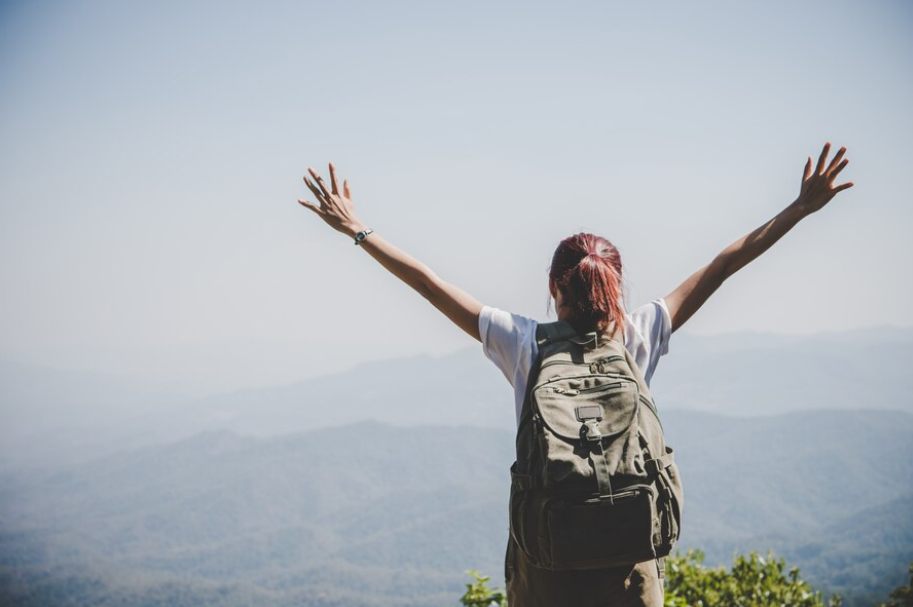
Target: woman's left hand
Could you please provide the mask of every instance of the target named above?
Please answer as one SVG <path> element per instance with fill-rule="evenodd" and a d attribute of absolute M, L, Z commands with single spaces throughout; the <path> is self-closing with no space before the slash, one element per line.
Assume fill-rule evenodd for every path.
<path fill-rule="evenodd" d="M 824 207 L 837 193 L 854 185 L 852 182 L 847 182 L 835 187 L 834 182 L 837 176 L 850 160 L 843 158 L 846 151 L 846 147 L 841 147 L 829 164 L 825 167 L 830 148 L 830 142 L 825 144 L 814 171 L 812 173 L 812 159 L 809 155 L 805 168 L 799 196 L 792 205 L 804 215 L 812 214 Z"/>

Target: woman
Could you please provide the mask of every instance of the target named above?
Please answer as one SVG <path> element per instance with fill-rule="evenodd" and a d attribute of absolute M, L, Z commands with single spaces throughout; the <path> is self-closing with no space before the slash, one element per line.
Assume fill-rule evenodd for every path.
<path fill-rule="evenodd" d="M 798 198 L 768 222 L 729 245 L 710 262 L 687 278 L 674 291 L 627 314 L 622 301 L 622 264 L 617 250 L 608 240 L 591 234 L 578 234 L 563 240 L 555 251 L 549 273 L 549 292 L 555 301 L 558 319 L 569 321 L 580 334 L 595 331 L 612 334 L 619 330 L 648 386 L 660 356 L 668 351 L 669 336 L 689 319 L 728 277 L 759 256 L 803 218 L 823 208 L 837 193 L 854 185 L 850 182 L 835 186 L 834 181 L 848 162 L 842 147 L 828 164 L 830 143 L 825 144 L 813 172 L 811 156 L 807 159 Z M 352 238 L 388 270 L 412 287 L 463 330 L 482 343 L 484 354 L 498 366 L 514 387 L 516 415 L 519 419 L 529 372 L 536 355 L 536 320 L 484 305 L 462 290 L 439 278 L 432 270 L 369 229 L 356 215 L 347 180 L 339 187 L 334 165 L 329 163 L 330 185 L 326 184 L 313 168 L 308 169 L 315 182 L 303 179 L 319 203 L 297 200 L 336 230 Z M 590 605 L 663 605 L 663 591 L 660 564 L 654 561 L 609 570 L 551 572 L 532 568 L 509 540 L 505 570 L 510 607 L 527 607 L 532 605 L 584 607 Z"/>

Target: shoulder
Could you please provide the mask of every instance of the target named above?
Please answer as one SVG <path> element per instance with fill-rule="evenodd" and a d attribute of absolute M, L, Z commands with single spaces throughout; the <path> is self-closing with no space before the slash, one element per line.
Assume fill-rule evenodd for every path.
<path fill-rule="evenodd" d="M 520 314 L 508 312 L 492 306 L 483 305 L 479 315 L 479 328 L 481 340 L 484 347 L 507 341 L 518 343 L 532 338 L 535 334 L 539 322 L 534 319 Z"/>
<path fill-rule="evenodd" d="M 512 313 L 490 306 L 483 306 L 479 316 L 479 330 L 484 354 L 496 365 L 514 386 L 523 382 L 534 355 L 535 345 L 535 335 L 538 324 L 536 320 L 517 313 Z"/>
<path fill-rule="evenodd" d="M 626 348 L 630 351 L 643 375 L 648 387 L 661 356 L 668 353 L 671 333 L 671 320 L 667 306 L 663 298 L 659 298 L 639 307 L 626 316 L 626 325 L 627 333 L 625 337 Z"/>
<path fill-rule="evenodd" d="M 661 354 L 667 353 L 669 340 L 671 333 L 671 318 L 667 307 L 664 298 L 658 298 L 640 306 L 626 315 L 627 323 L 627 332 L 625 340 L 630 349 L 636 349 L 637 344 L 649 344 L 651 350 L 658 346 Z"/>

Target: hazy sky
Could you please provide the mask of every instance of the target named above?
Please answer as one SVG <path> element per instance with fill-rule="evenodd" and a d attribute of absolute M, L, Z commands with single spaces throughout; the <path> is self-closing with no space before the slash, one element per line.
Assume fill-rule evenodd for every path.
<path fill-rule="evenodd" d="M 702 334 L 738 331 L 818 332 L 883 325 L 909 326 L 912 204 L 909 183 L 913 119 L 913 6 L 908 2 L 423 2 L 5 2 L 0 5 L 0 357 L 176 381 L 198 389 L 222 389 L 290 381 L 350 366 L 359 361 L 425 352 L 439 354 L 476 343 L 361 251 L 295 201 L 309 194 L 300 178 L 311 165 L 325 174 L 328 160 L 350 181 L 358 212 L 371 227 L 489 305 L 546 319 L 546 268 L 558 240 L 581 229 L 601 233 L 618 244 L 626 269 L 630 307 L 665 295 L 732 241 L 769 219 L 796 197 L 806 156 L 817 156 L 825 140 L 848 147 L 850 162 L 841 177 L 857 183 L 730 280 L 682 330 Z"/>

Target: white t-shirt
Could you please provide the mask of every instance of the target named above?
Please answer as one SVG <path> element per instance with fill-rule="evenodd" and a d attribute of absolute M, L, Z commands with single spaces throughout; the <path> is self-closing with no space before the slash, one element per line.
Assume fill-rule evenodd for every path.
<path fill-rule="evenodd" d="M 479 328 L 484 353 L 502 372 L 514 388 L 516 417 L 518 422 L 525 394 L 528 376 L 538 352 L 538 347 L 535 337 L 538 320 L 488 306 L 483 306 L 479 316 Z M 659 298 L 641 306 L 626 315 L 626 333 L 625 346 L 633 356 L 648 386 L 660 357 L 668 352 L 668 344 L 671 333 L 671 318 L 663 298 Z"/>

